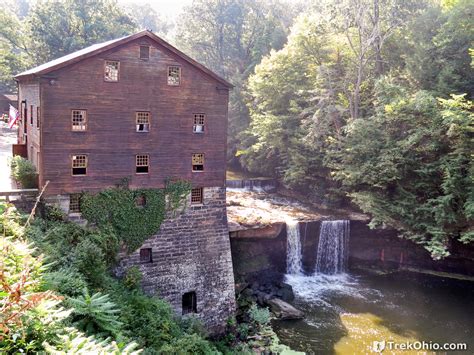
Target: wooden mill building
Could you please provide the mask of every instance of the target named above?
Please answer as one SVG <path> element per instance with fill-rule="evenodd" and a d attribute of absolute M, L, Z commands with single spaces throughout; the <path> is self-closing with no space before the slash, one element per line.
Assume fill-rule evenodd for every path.
<path fill-rule="evenodd" d="M 196 313 L 211 330 L 219 331 L 234 308 L 234 292 L 232 266 L 226 219 L 225 188 L 227 115 L 230 84 L 208 69 L 149 31 L 143 31 L 133 35 L 94 45 L 18 74 L 18 103 L 21 114 L 18 143 L 24 145 L 29 160 L 33 162 L 39 174 L 39 188 L 50 181 L 44 195 L 46 200 L 58 204 L 68 214 L 80 213 L 79 194 L 84 191 L 95 192 L 115 185 L 123 178 L 129 178 L 129 188 L 162 188 L 169 177 L 189 180 L 193 187 L 188 206 L 179 216 L 165 220 L 157 234 L 146 241 L 142 248 L 121 259 L 121 270 L 137 264 L 143 273 L 143 287 L 149 294 L 158 294 L 168 300 L 179 313 Z"/>

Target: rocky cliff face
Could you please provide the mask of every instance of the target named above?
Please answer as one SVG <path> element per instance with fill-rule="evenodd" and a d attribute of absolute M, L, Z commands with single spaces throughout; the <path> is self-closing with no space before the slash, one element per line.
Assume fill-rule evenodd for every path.
<path fill-rule="evenodd" d="M 450 248 L 451 256 L 439 261 L 433 260 L 423 247 L 412 242 L 398 237 L 398 232 L 392 229 L 370 229 L 365 221 L 351 221 L 350 226 L 349 257 L 349 269 L 366 268 L 385 270 L 410 269 L 420 269 L 429 271 L 455 273 L 474 277 L 474 245 L 464 245 L 454 241 Z M 286 228 L 284 223 L 275 223 L 264 227 L 231 232 L 231 245 L 234 269 L 237 279 L 264 279 L 277 274 L 282 275 L 286 270 Z M 305 273 L 313 273 L 315 269 L 316 256 L 319 239 L 320 221 L 299 222 L 302 249 L 303 253 L 303 269 Z"/>

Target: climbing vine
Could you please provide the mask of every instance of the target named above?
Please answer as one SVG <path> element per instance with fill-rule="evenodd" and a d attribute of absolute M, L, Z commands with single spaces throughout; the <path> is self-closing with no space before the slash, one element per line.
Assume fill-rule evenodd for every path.
<path fill-rule="evenodd" d="M 107 189 L 95 194 L 84 193 L 81 199 L 81 211 L 83 217 L 100 228 L 112 228 L 118 237 L 127 247 L 129 251 L 133 251 L 142 245 L 145 240 L 158 231 L 168 211 L 175 211 L 184 204 L 191 189 L 191 183 L 181 180 L 167 181 L 165 189 L 129 189 L 126 179 L 116 187 Z"/>

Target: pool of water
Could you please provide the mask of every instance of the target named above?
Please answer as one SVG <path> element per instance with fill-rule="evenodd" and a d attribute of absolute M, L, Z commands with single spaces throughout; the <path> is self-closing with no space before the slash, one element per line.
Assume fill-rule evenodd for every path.
<path fill-rule="evenodd" d="M 294 305 L 306 313 L 306 319 L 296 321 L 274 321 L 273 325 L 282 342 L 295 350 L 303 351 L 309 354 L 371 354 L 374 341 L 391 341 L 398 343 L 422 341 L 426 344 L 435 343 L 467 343 L 468 350 L 448 353 L 474 354 L 474 282 L 410 273 L 395 273 L 387 275 L 348 274 L 307 276 L 297 275 L 286 275 L 286 281 L 293 286 L 296 297 Z M 383 354 L 427 354 L 436 352 L 424 351 L 390 351 L 387 347 Z"/>

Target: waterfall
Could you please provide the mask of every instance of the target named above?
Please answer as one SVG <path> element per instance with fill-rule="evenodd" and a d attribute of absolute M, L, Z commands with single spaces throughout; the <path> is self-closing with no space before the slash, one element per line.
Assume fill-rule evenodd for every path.
<path fill-rule="evenodd" d="M 348 246 L 350 231 L 350 221 L 346 220 L 337 220 L 335 221 L 322 221 L 317 252 L 316 269 L 316 273 L 329 274 L 337 274 L 345 271 L 347 265 L 348 253 Z"/>
<path fill-rule="evenodd" d="M 287 273 L 295 275 L 301 274 L 303 273 L 302 266 L 302 250 L 299 225 L 298 221 L 292 220 L 286 221 L 287 241 Z"/>

